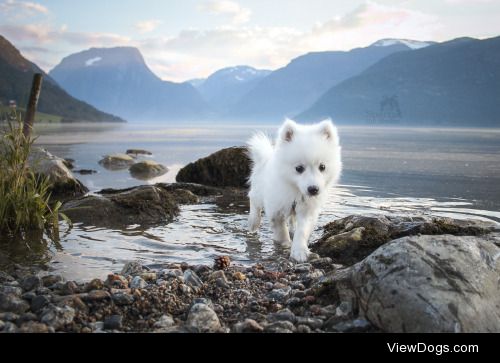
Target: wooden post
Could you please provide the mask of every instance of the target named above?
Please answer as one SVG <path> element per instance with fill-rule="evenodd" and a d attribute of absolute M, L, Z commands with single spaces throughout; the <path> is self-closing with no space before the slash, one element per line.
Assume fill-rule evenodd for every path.
<path fill-rule="evenodd" d="M 43 77 L 42 73 L 35 73 L 33 79 L 31 90 L 24 121 L 23 130 L 25 137 L 27 137 L 31 134 L 31 130 L 33 126 L 36 110 L 40 94 Z"/>

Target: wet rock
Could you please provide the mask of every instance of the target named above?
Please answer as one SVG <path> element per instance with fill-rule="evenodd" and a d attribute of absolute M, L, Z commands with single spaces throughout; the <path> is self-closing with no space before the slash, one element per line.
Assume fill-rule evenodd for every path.
<path fill-rule="evenodd" d="M 106 330 L 118 330 L 122 328 L 123 321 L 123 317 L 120 315 L 111 315 L 104 320 L 104 324 L 103 328 Z"/>
<path fill-rule="evenodd" d="M 113 293 L 111 297 L 113 302 L 117 305 L 122 306 L 127 305 L 131 305 L 134 301 L 135 299 L 133 295 L 123 292 L 119 292 L 117 293 Z"/>
<path fill-rule="evenodd" d="M 333 260 L 329 257 L 323 257 L 314 260 L 310 262 L 313 267 L 323 269 L 331 267 L 333 263 Z"/>
<path fill-rule="evenodd" d="M 47 333 L 49 332 L 49 328 L 46 324 L 40 323 L 34 321 L 30 321 L 21 325 L 21 326 L 18 330 L 19 333 L 34 333 L 36 334 Z"/>
<path fill-rule="evenodd" d="M 67 281 L 62 287 L 60 290 L 61 294 L 64 295 L 71 295 L 78 291 L 78 285 L 73 281 Z"/>
<path fill-rule="evenodd" d="M 46 295 L 38 295 L 32 300 L 31 301 L 31 310 L 36 313 L 37 313 L 50 303 L 50 297 Z"/>
<path fill-rule="evenodd" d="M 42 281 L 40 277 L 36 276 L 28 276 L 21 281 L 21 286 L 24 291 L 29 291 L 34 290 L 42 286 Z"/>
<path fill-rule="evenodd" d="M 221 150 L 205 158 L 189 164 L 180 170 L 176 178 L 177 182 L 182 182 L 197 183 L 210 186 L 219 187 L 247 187 L 247 181 L 250 174 L 250 161 L 246 153 L 246 148 L 242 147 L 233 147 Z"/>
<path fill-rule="evenodd" d="M 143 273 L 144 269 L 141 263 L 135 261 L 132 261 L 125 263 L 120 273 L 120 275 L 127 277 L 130 276 L 135 276 L 139 275 Z"/>
<path fill-rule="evenodd" d="M 239 322 L 233 325 L 232 332 L 235 333 L 260 333 L 264 331 L 264 328 L 258 323 L 255 320 L 251 319 L 246 319 L 242 322 Z"/>
<path fill-rule="evenodd" d="M 186 326 L 190 331 L 197 332 L 211 332 L 211 333 L 219 331 L 221 329 L 221 325 L 219 319 L 217 315 L 208 305 L 204 304 L 196 304 L 191 307 L 186 322 Z"/>
<path fill-rule="evenodd" d="M 275 313 L 269 314 L 267 317 L 268 321 L 272 322 L 277 321 L 289 321 L 293 323 L 295 323 L 296 319 L 296 317 L 294 313 L 288 309 L 283 309 Z"/>
<path fill-rule="evenodd" d="M 186 270 L 183 275 L 185 283 L 192 287 L 197 289 L 202 287 L 203 286 L 203 282 L 197 275 L 194 271 L 190 270 Z"/>
<path fill-rule="evenodd" d="M 292 322 L 286 321 L 279 321 L 269 324 L 268 324 L 264 327 L 264 331 L 268 333 L 292 333 L 295 331 L 295 327 Z"/>
<path fill-rule="evenodd" d="M 97 174 L 97 171 L 90 169 L 80 169 L 78 170 L 74 170 L 73 173 L 77 173 L 83 175 L 88 175 Z"/>
<path fill-rule="evenodd" d="M 361 315 L 366 317 L 375 326 L 385 332 L 500 332 L 500 294 L 498 294 L 498 283 L 500 275 L 500 235 L 491 234 L 484 237 L 463 236 L 459 237 L 449 235 L 437 236 L 412 236 L 395 240 L 383 246 L 361 262 L 344 271 L 338 272 L 324 285 L 331 297 L 337 295 L 342 300 L 355 302 L 359 309 Z"/>
<path fill-rule="evenodd" d="M 135 289 L 141 289 L 145 288 L 148 284 L 146 281 L 139 276 L 135 276 L 130 283 L 130 288 Z"/>
<path fill-rule="evenodd" d="M 429 235 L 451 234 L 461 236 L 469 235 L 476 236 L 488 234 L 495 226 L 491 223 L 473 220 L 459 220 L 441 217 L 434 217 L 376 216 L 372 217 L 360 216 L 350 216 L 327 224 L 324 228 L 324 234 L 320 240 L 312 246 L 312 250 L 323 256 L 331 257 L 335 263 L 351 265 L 362 260 L 379 247 L 391 240 L 405 236 L 422 234 Z"/>
<path fill-rule="evenodd" d="M 188 191 L 192 193 L 197 196 L 204 197 L 220 196 L 224 193 L 223 189 L 215 187 L 193 183 L 169 183 L 171 184 L 163 183 L 159 183 L 155 185 L 169 192 L 176 194 L 179 190 Z"/>
<path fill-rule="evenodd" d="M 294 272 L 297 273 L 306 273 L 311 271 L 312 267 L 313 266 L 309 263 L 301 263 L 303 264 L 298 264 L 294 266 Z"/>
<path fill-rule="evenodd" d="M 48 287 L 53 285 L 59 282 L 64 282 L 64 278 L 60 275 L 49 275 L 42 277 L 42 283 L 44 287 Z"/>
<path fill-rule="evenodd" d="M 22 295 L 23 291 L 23 289 L 19 287 L 13 286 L 5 285 L 0 287 L 0 292 L 4 293 L 5 294 L 9 294 L 20 297 Z"/>
<path fill-rule="evenodd" d="M 54 306 L 50 306 L 45 309 L 42 312 L 40 321 L 45 324 L 51 326 L 57 330 L 62 328 L 66 325 L 71 323 L 75 316 L 75 310 L 68 306 L 60 307 Z"/>
<path fill-rule="evenodd" d="M 152 152 L 142 149 L 128 149 L 126 152 L 126 154 L 131 156 L 136 157 L 139 155 L 146 155 L 151 156 L 152 154 Z"/>
<path fill-rule="evenodd" d="M 164 329 L 169 328 L 175 325 L 174 319 L 169 315 L 162 315 L 154 324 L 154 328 L 159 329 Z"/>
<path fill-rule="evenodd" d="M 18 314 L 26 311 L 29 309 L 29 305 L 27 302 L 15 295 L 11 294 L 0 293 L 0 311 L 4 311 L 16 313 Z"/>
<path fill-rule="evenodd" d="M 70 201 L 64 204 L 61 210 L 74 222 L 80 222 L 88 225 L 101 226 L 109 228 L 115 226 L 125 226 L 135 224 L 151 224 L 162 223 L 170 221 L 179 214 L 179 209 L 174 197 L 168 192 L 160 188 L 153 186 L 140 186 L 129 189 L 113 191 L 108 190 L 100 196 L 96 195 L 92 195 L 82 198 Z"/>
<path fill-rule="evenodd" d="M 85 285 L 85 291 L 90 292 L 88 291 L 96 290 L 100 290 L 104 288 L 104 284 L 102 280 L 97 278 L 90 281 L 90 282 Z"/>
<path fill-rule="evenodd" d="M 147 180 L 163 175 L 168 172 L 169 169 L 163 165 L 151 160 L 146 160 L 133 164 L 129 169 L 130 173 L 134 178 L 142 180 Z"/>
<path fill-rule="evenodd" d="M 108 155 L 99 161 L 100 165 L 109 170 L 121 170 L 126 169 L 132 165 L 136 161 L 131 156 L 124 154 L 111 154 L 113 155 Z"/>
<path fill-rule="evenodd" d="M 367 332 L 373 329 L 372 325 L 368 321 L 364 319 L 357 319 L 349 321 L 343 321 L 336 324 L 332 326 L 332 328 L 328 330 L 334 332 L 347 333 L 358 333 Z"/>
<path fill-rule="evenodd" d="M 88 190 L 80 181 L 76 179 L 66 165 L 64 160 L 53 155 L 46 150 L 41 148 L 35 147 L 31 151 L 28 161 L 30 167 L 34 173 L 42 175 L 48 178 L 50 183 L 51 199 L 64 199 L 68 197 L 77 197 L 85 194 Z"/>

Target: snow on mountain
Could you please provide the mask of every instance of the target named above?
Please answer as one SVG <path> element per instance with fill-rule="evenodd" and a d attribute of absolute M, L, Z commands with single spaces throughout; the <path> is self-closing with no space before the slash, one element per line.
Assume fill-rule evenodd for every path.
<path fill-rule="evenodd" d="M 434 42 L 428 42 L 420 41 L 405 39 L 382 39 L 371 45 L 380 47 L 389 46 L 397 44 L 402 44 L 407 46 L 412 49 L 418 49 L 426 47 L 430 45 L 434 44 Z"/>

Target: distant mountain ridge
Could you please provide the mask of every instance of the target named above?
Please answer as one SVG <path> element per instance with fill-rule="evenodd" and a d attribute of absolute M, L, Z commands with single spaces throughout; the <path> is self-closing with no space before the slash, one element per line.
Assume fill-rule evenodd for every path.
<path fill-rule="evenodd" d="M 308 53 L 294 59 L 286 66 L 273 72 L 262 80 L 259 84 L 242 97 L 234 106 L 229 109 L 228 117 L 236 119 L 249 120 L 280 120 L 287 116 L 292 116 L 312 105 L 328 89 L 346 79 L 358 74 L 381 59 L 393 53 L 412 50 L 407 45 L 399 43 L 385 46 L 371 46 L 364 48 L 357 48 L 350 51 L 332 51 Z"/>
<path fill-rule="evenodd" d="M 464 126 L 468 125 L 500 127 L 500 37 L 482 40 L 467 38 L 461 38 L 408 52 L 402 52 L 390 55 L 359 74 L 333 87 L 327 92 L 313 105 L 298 116 L 300 120 L 309 121 L 330 117 L 342 123 L 407 124 Z"/>
<path fill-rule="evenodd" d="M 208 107 L 194 87 L 187 83 L 176 83 L 162 80 L 153 73 L 146 64 L 141 53 L 137 48 L 129 47 L 115 47 L 113 48 L 92 48 L 88 50 L 73 54 L 63 59 L 49 74 L 71 94 L 102 109 L 119 115 L 134 121 L 165 121 L 174 120 L 178 121 L 202 118 L 208 113 Z"/>
<path fill-rule="evenodd" d="M 247 66 L 236 66 L 221 69 L 215 72 L 206 79 L 195 84 L 198 90 L 210 106 L 218 112 L 223 112 L 232 106 L 243 96 L 255 87 L 263 79 L 273 72 L 269 70 L 260 70 Z"/>
<path fill-rule="evenodd" d="M 39 67 L 22 56 L 19 50 L 12 45 L 7 39 L 0 35 L 0 101 L 5 104 L 8 104 L 10 100 L 14 100 L 21 107 L 25 107 L 27 103 L 34 73 L 41 73 L 45 76 L 38 105 L 38 110 L 45 113 L 60 116 L 66 121 L 119 122 L 125 121 L 118 117 L 99 111 L 94 107 L 71 96 L 65 91 L 49 76 L 42 71 Z"/>

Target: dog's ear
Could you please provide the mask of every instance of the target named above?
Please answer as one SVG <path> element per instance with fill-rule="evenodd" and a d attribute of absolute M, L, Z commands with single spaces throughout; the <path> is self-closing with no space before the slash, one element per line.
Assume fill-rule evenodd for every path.
<path fill-rule="evenodd" d="M 332 143 L 338 144 L 339 142 L 337 131 L 336 127 L 335 127 L 330 119 L 327 119 L 318 124 L 319 129 L 321 134 L 328 140 L 334 142 Z"/>
<path fill-rule="evenodd" d="M 297 124 L 293 121 L 294 120 L 286 119 L 279 131 L 279 138 L 281 141 L 290 142 L 293 140 L 296 130 L 296 128 Z"/>

